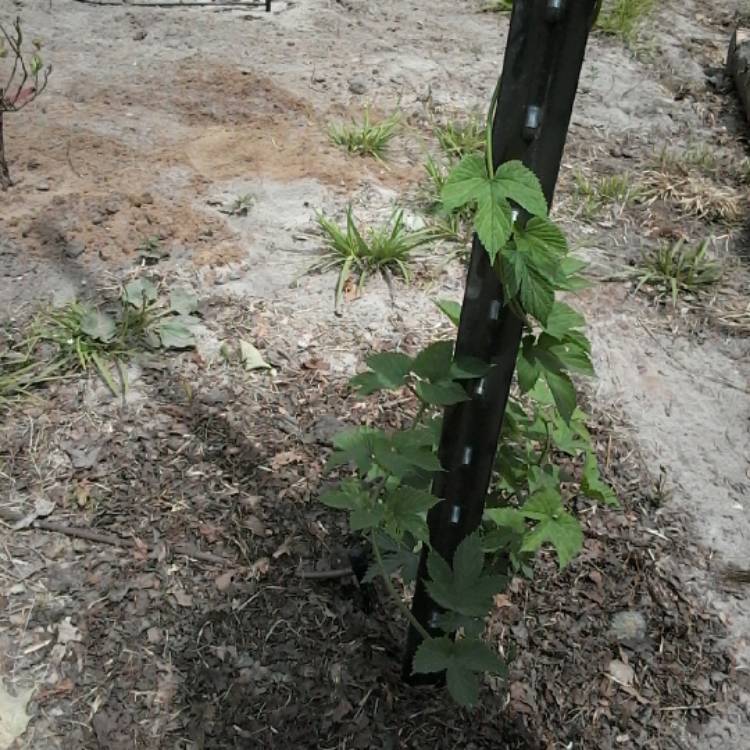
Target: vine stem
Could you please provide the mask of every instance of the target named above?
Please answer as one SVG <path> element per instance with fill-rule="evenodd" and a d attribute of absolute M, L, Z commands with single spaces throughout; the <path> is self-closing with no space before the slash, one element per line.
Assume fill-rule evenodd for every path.
<path fill-rule="evenodd" d="M 380 550 L 375 537 L 374 529 L 371 533 L 371 542 L 378 566 L 389 593 L 410 623 L 425 640 L 431 640 L 431 635 L 414 616 L 395 589 L 389 575 L 385 569 Z"/>
<path fill-rule="evenodd" d="M 486 129 L 486 146 L 485 150 L 486 154 L 487 170 L 490 180 L 494 175 L 494 164 L 492 138 L 492 131 L 495 113 L 499 96 L 501 79 L 499 77 L 492 96 L 487 118 Z"/>

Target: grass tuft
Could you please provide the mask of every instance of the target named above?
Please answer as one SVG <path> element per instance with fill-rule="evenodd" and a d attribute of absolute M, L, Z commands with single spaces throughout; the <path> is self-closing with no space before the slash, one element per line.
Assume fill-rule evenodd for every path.
<path fill-rule="evenodd" d="M 655 0 L 604 0 L 597 22 L 597 28 L 605 34 L 616 37 L 629 44 L 635 41 L 641 26 L 646 17 L 653 12 L 655 5 Z"/>
<path fill-rule="evenodd" d="M 707 257 L 708 239 L 691 248 L 683 240 L 671 245 L 662 245 L 644 252 L 636 271 L 638 281 L 635 292 L 647 287 L 659 302 L 670 300 L 675 308 L 680 298 L 694 298 L 714 287 L 721 279 L 723 270 L 721 264 Z"/>
<path fill-rule="evenodd" d="M 619 211 L 636 202 L 642 195 L 641 188 L 633 183 L 631 176 L 627 174 L 619 174 L 597 177 L 587 177 L 582 171 L 578 170 L 573 175 L 576 195 L 580 202 L 579 209 L 584 218 L 591 220 L 599 216 L 604 208 L 612 207 Z"/>
<path fill-rule="evenodd" d="M 513 0 L 490 0 L 492 1 L 486 4 L 481 8 L 481 12 L 488 13 L 508 13 L 512 12 L 513 6 Z"/>
<path fill-rule="evenodd" d="M 336 309 L 342 300 L 345 285 L 353 274 L 359 274 L 358 288 L 362 288 L 369 274 L 376 272 L 384 274 L 395 273 L 408 281 L 411 277 L 408 266 L 413 249 L 433 239 L 426 230 L 411 232 L 406 229 L 403 217 L 403 210 L 395 210 L 387 223 L 380 227 L 372 227 L 362 232 L 357 226 L 350 205 L 346 217 L 346 225 L 343 229 L 334 221 L 321 214 L 317 219 L 324 238 L 325 246 L 323 257 L 311 269 L 323 272 L 336 268 L 340 268 L 336 291 Z"/>
<path fill-rule="evenodd" d="M 483 153 L 485 146 L 486 131 L 485 129 L 486 123 L 475 115 L 462 122 L 450 121 L 435 126 L 435 134 L 442 150 L 447 157 L 452 160 L 458 160 L 471 153 Z"/>
<path fill-rule="evenodd" d="M 334 144 L 344 148 L 350 153 L 366 156 L 372 156 L 378 159 L 382 160 L 389 144 L 395 134 L 400 123 L 401 118 L 399 113 L 395 113 L 383 120 L 373 121 L 370 117 L 369 109 L 365 109 L 362 122 L 353 121 L 349 124 L 343 123 L 331 125 L 328 131 L 330 139 Z"/>

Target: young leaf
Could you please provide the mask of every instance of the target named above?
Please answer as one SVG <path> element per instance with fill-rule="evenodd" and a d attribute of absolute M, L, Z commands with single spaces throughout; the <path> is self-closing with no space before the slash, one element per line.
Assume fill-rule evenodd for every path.
<path fill-rule="evenodd" d="M 157 297 L 157 289 L 155 285 L 147 279 L 135 279 L 127 284 L 124 288 L 122 296 L 123 300 L 134 307 L 140 308 L 146 304 L 156 301 Z"/>
<path fill-rule="evenodd" d="M 431 344 L 419 353 L 414 360 L 412 369 L 414 373 L 423 379 L 434 383 L 448 378 L 453 360 L 453 341 L 439 341 Z"/>
<path fill-rule="evenodd" d="M 404 485 L 386 494 L 384 498 L 384 503 L 386 507 L 386 523 L 394 528 L 396 537 L 400 538 L 403 532 L 410 532 L 417 540 L 427 541 L 428 535 L 424 514 L 437 503 L 441 500 L 428 492 Z"/>
<path fill-rule="evenodd" d="M 576 407 L 576 395 L 574 386 L 569 376 L 564 373 L 556 373 L 549 370 L 544 370 L 543 375 L 551 392 L 558 410 L 563 420 L 568 424 Z"/>
<path fill-rule="evenodd" d="M 494 594 L 501 590 L 505 582 L 504 577 L 483 574 L 484 553 L 478 533 L 472 534 L 463 540 L 455 552 L 452 568 L 437 552 L 431 549 L 428 558 L 428 572 L 431 580 L 427 582 L 428 591 L 435 601 L 442 606 L 468 616 L 483 616 L 488 610 Z"/>
<path fill-rule="evenodd" d="M 536 383 L 540 375 L 541 369 L 534 352 L 534 340 L 533 336 L 528 336 L 524 338 L 523 345 L 518 355 L 516 366 L 517 366 L 517 373 L 518 385 L 523 393 L 530 391 Z"/>
<path fill-rule="evenodd" d="M 369 368 L 374 372 L 384 388 L 399 388 L 403 385 L 412 365 L 412 358 L 402 353 L 378 353 L 368 357 L 366 361 Z"/>
<path fill-rule="evenodd" d="M 479 197 L 474 222 L 476 232 L 493 265 L 499 252 L 506 244 L 511 236 L 513 224 L 511 208 L 498 184 L 494 181 L 489 183 L 486 189 Z"/>
<path fill-rule="evenodd" d="M 588 497 L 598 502 L 614 507 L 619 507 L 619 502 L 615 493 L 609 485 L 601 479 L 598 463 L 595 455 L 593 451 L 589 451 L 586 456 L 584 464 L 581 485 L 581 491 Z"/>
<path fill-rule="evenodd" d="M 383 522 L 385 515 L 385 510 L 383 506 L 378 504 L 373 504 L 368 507 L 354 509 L 350 514 L 349 520 L 349 524 L 352 531 L 359 531 L 368 530 L 372 528 L 379 528 Z"/>
<path fill-rule="evenodd" d="M 560 568 L 565 567 L 581 548 L 583 543 L 583 533 L 578 520 L 563 509 L 559 493 L 553 490 L 547 489 L 539 492 L 531 497 L 522 508 L 522 512 L 526 517 L 534 519 L 539 522 L 532 531 L 526 535 L 522 547 L 523 551 L 536 551 L 545 543 L 552 543 L 557 553 Z"/>
<path fill-rule="evenodd" d="M 445 381 L 438 383 L 434 383 L 421 382 L 416 384 L 415 389 L 417 396 L 423 401 L 431 405 L 442 406 L 447 406 L 469 400 L 469 397 L 463 387 L 453 381 Z"/>
<path fill-rule="evenodd" d="M 334 451 L 328 462 L 328 468 L 345 464 L 351 461 L 355 464 L 360 474 L 364 475 L 368 473 L 372 466 L 375 440 L 382 435 L 381 431 L 366 427 L 360 427 L 342 431 L 336 434 L 333 439 Z"/>
<path fill-rule="evenodd" d="M 441 200 L 447 212 L 452 212 L 469 203 L 476 202 L 485 190 L 489 181 L 485 159 L 479 155 L 473 154 L 465 157 L 450 173 L 441 192 Z"/>
<path fill-rule="evenodd" d="M 111 317 L 94 308 L 85 307 L 80 318 L 80 331 L 93 339 L 106 343 L 110 342 L 115 336 L 117 327 L 115 320 Z"/>
<path fill-rule="evenodd" d="M 546 333 L 556 339 L 561 340 L 574 329 L 585 327 L 585 320 L 583 316 L 565 303 L 556 300 L 548 316 L 546 324 L 544 328 Z"/>
<path fill-rule="evenodd" d="M 500 188 L 504 196 L 515 202 L 531 214 L 542 217 L 547 215 L 547 203 L 539 181 L 535 174 L 518 160 L 514 160 L 502 164 L 495 172 L 494 180 Z"/>
<path fill-rule="evenodd" d="M 170 291 L 170 310 L 181 315 L 189 315 L 197 310 L 198 306 L 198 296 L 192 289 L 182 287 Z"/>
<path fill-rule="evenodd" d="M 379 376 L 374 372 L 368 370 L 351 378 L 349 382 L 350 386 L 356 389 L 360 395 L 366 396 L 383 389 L 384 386 Z"/>
<path fill-rule="evenodd" d="M 435 303 L 438 308 L 448 317 L 455 326 L 459 325 L 461 310 L 461 304 L 457 302 L 448 300 L 437 300 Z"/>
<path fill-rule="evenodd" d="M 369 493 L 364 489 L 358 480 L 349 479 L 341 482 L 336 490 L 331 490 L 323 493 L 320 497 L 320 501 L 329 507 L 337 509 L 354 510 L 360 508 L 366 507 L 370 501 Z"/>

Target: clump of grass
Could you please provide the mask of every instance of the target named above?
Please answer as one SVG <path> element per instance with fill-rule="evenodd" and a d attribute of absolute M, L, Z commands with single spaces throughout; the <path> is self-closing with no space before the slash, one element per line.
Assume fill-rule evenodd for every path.
<path fill-rule="evenodd" d="M 580 210 L 585 218 L 593 219 L 600 215 L 604 207 L 613 207 L 621 211 L 626 207 L 636 202 L 641 196 L 642 192 L 640 187 L 633 183 L 632 178 L 627 174 L 620 174 L 597 177 L 587 177 L 582 171 L 576 171 L 573 175 L 576 196 L 580 199 Z"/>
<path fill-rule="evenodd" d="M 400 114 L 395 113 L 380 121 L 373 121 L 370 116 L 369 109 L 366 108 L 361 122 L 342 123 L 331 125 L 328 131 L 330 139 L 334 144 L 344 148 L 350 153 L 366 156 L 372 156 L 378 159 L 382 160 L 390 142 L 395 135 L 401 119 Z"/>
<path fill-rule="evenodd" d="M 682 149 L 671 148 L 666 145 L 657 153 L 653 163 L 655 167 L 664 171 L 675 172 L 687 174 L 692 170 L 696 170 L 706 175 L 713 176 L 721 170 L 721 160 L 714 149 L 705 144 L 695 144 Z"/>
<path fill-rule="evenodd" d="M 462 122 L 454 121 L 449 121 L 443 124 L 437 124 L 434 130 L 441 148 L 446 156 L 453 160 L 462 158 L 471 153 L 484 152 L 486 133 L 486 123 L 476 116 L 472 116 L 467 120 Z"/>
<path fill-rule="evenodd" d="M 503 13 L 507 13 L 512 12 L 513 6 L 513 0 L 494 0 L 484 5 L 481 9 L 482 12 Z"/>
<path fill-rule="evenodd" d="M 448 171 L 444 164 L 437 161 L 433 156 L 429 155 L 424 165 L 426 176 L 421 192 L 422 201 L 430 217 L 427 230 L 435 240 L 443 240 L 464 244 L 471 239 L 472 209 L 465 207 L 452 211 L 447 211 L 443 204 L 441 195 L 447 179 Z"/>
<path fill-rule="evenodd" d="M 223 208 L 221 212 L 234 216 L 247 216 L 254 203 L 254 199 L 252 195 L 248 194 L 244 194 L 237 197 Z"/>
<path fill-rule="evenodd" d="M 648 287 L 658 301 L 663 302 L 670 300 L 675 308 L 680 298 L 695 297 L 715 286 L 722 278 L 722 267 L 720 263 L 707 257 L 708 239 L 696 246 L 692 248 L 682 241 L 669 245 L 662 245 L 644 252 L 636 271 L 638 282 L 634 292 L 640 291 L 644 287 Z"/>
<path fill-rule="evenodd" d="M 146 349 L 186 348 L 195 345 L 191 327 L 199 321 L 192 314 L 197 306 L 197 299 L 192 292 L 182 289 L 171 290 L 168 302 L 162 302 L 156 286 L 146 279 L 136 279 L 125 286 L 118 302 L 105 309 L 78 301 L 71 302 L 59 309 L 40 314 L 31 324 L 29 334 L 0 358 L 0 401 L 25 392 L 50 380 L 89 370 L 95 370 L 115 396 L 126 388 L 121 363 L 131 358 L 136 351 Z M 121 376 L 119 387 L 112 373 L 113 365 Z"/>
<path fill-rule="evenodd" d="M 597 22 L 597 28 L 604 33 L 621 39 L 627 43 L 634 43 L 643 20 L 654 10 L 656 0 L 604 0 Z"/>
<path fill-rule="evenodd" d="M 693 174 L 671 174 L 667 172 L 655 170 L 647 170 L 644 174 L 644 184 L 643 197 L 648 204 L 659 200 L 671 203 L 676 206 L 683 215 L 693 216 L 710 221 L 737 222 L 743 217 L 743 196 L 736 188 L 726 185 L 720 185 L 705 176 Z"/>
<path fill-rule="evenodd" d="M 429 232 L 423 230 L 411 232 L 406 229 L 402 210 L 395 210 L 386 225 L 368 228 L 363 232 L 357 227 L 351 206 L 347 209 L 346 224 L 344 230 L 334 221 L 321 214 L 317 219 L 324 238 L 325 250 L 322 259 L 313 266 L 313 270 L 324 271 L 340 268 L 336 291 L 336 308 L 338 309 L 343 296 L 344 287 L 353 274 L 359 274 L 358 286 L 360 290 L 369 275 L 376 272 L 384 274 L 395 273 L 408 281 L 411 277 L 408 266 L 415 248 L 431 239 Z"/>

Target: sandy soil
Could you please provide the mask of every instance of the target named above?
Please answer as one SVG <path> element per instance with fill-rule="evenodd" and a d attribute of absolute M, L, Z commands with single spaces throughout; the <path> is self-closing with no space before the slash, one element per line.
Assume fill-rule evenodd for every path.
<path fill-rule="evenodd" d="M 377 279 L 337 317 L 333 308 L 334 276 L 305 274 L 321 246 L 313 231 L 315 211 L 341 214 L 349 201 L 364 220 L 387 217 L 397 201 L 418 212 L 414 199 L 424 157 L 433 146 L 431 119 L 484 110 L 502 58 L 507 18 L 478 12 L 480 4 L 434 0 L 429 6 L 391 2 L 274 2 L 274 11 L 103 7 L 68 0 L 16 1 L 15 6 L 55 67 L 49 90 L 37 104 L 7 121 L 8 152 L 16 185 L 0 198 L 0 323 L 26 318 L 47 299 L 58 303 L 119 281 L 141 268 L 143 242 L 159 237 L 161 277 L 188 279 L 208 303 L 196 377 L 208 388 L 219 340 L 229 330 L 252 330 L 259 341 L 266 325 L 271 356 L 283 361 L 285 345 L 335 382 L 353 370 L 367 346 L 408 341 L 438 326 L 431 300 L 438 296 L 461 297 L 462 267 L 439 259 L 421 265 L 414 286 L 389 288 Z M 666 201 L 583 217 L 573 175 L 644 174 L 662 148 L 708 147 L 725 166 L 708 183 L 733 191 L 746 218 L 749 196 L 731 170 L 746 155 L 747 130 L 721 71 L 731 27 L 731 3 L 700 4 L 690 1 L 663 5 L 645 40 L 634 52 L 616 40 L 594 34 L 583 73 L 555 210 L 600 279 L 618 275 L 647 244 L 664 239 L 716 237 L 716 247 L 732 268 L 730 289 L 704 315 L 688 307 L 665 310 L 632 293 L 629 282 L 603 280 L 576 300 L 589 316 L 599 379 L 583 386 L 594 414 L 605 415 L 615 438 L 635 447 L 646 487 L 665 501 L 656 513 L 675 548 L 692 545 L 707 564 L 693 566 L 663 545 L 658 552 L 665 565 L 675 562 L 680 585 L 721 625 L 734 660 L 732 701 L 697 730 L 680 710 L 669 718 L 684 728 L 683 744 L 639 744 L 627 738 L 612 747 L 746 748 L 750 729 L 750 589 L 726 589 L 718 575 L 730 563 L 746 566 L 750 555 L 749 340 L 723 325 L 715 311 L 736 298 L 747 300 L 749 247 L 740 222 L 711 221 Z M 349 157 L 328 143 L 326 126 L 368 104 L 381 113 L 400 107 L 407 121 L 386 164 Z M 64 715 L 51 685 L 22 747 L 63 747 Z M 28 619 L 15 617 L 2 635 L 9 657 L 0 660 L 12 683 L 30 684 L 39 680 L 39 664 L 25 672 L 20 652 L 29 645 Z M 10 573 L 3 581 L 0 600 L 12 613 L 25 612 L 22 600 L 39 596 L 49 574 L 43 566 L 25 584 Z M 91 722 L 107 699 L 105 689 L 75 696 L 77 722 Z M 1 500 L 19 507 L 33 501 L 26 483 L 11 475 Z M 219 747 L 209 744 L 161 744 L 169 729 L 168 721 L 145 740 L 110 747 Z M 246 193 L 255 201 L 246 217 L 230 217 L 219 210 L 223 203 Z M 135 374 L 131 408 L 149 401 L 148 381 Z M 108 397 L 89 384 L 86 404 L 95 414 Z M 59 559 L 95 557 L 97 550 L 60 548 Z M 170 678 L 160 666 L 158 701 L 170 701 Z M 107 746 L 95 724 L 90 747 Z M 94 419 L 82 406 L 81 426 Z M 23 544 L 7 533 L 5 544 Z"/>

